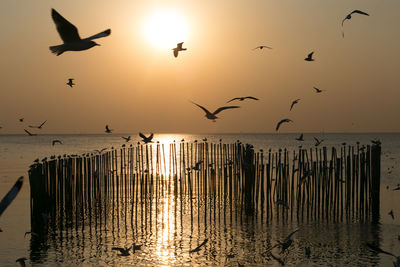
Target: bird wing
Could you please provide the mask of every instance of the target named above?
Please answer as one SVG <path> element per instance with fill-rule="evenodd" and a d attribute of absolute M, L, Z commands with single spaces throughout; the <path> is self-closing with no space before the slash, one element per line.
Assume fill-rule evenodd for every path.
<path fill-rule="evenodd" d="M 208 114 L 211 114 L 207 109 L 200 105 L 193 102 L 190 102 L 196 105 L 202 109 L 202 110 Z"/>
<path fill-rule="evenodd" d="M 144 139 L 148 138 L 142 133 L 139 133 L 139 136 Z"/>
<path fill-rule="evenodd" d="M 321 142 L 315 137 L 314 136 L 315 141 L 319 143 Z"/>
<path fill-rule="evenodd" d="M 259 99 L 251 96 L 247 96 L 243 98 L 248 99 L 259 100 Z"/>
<path fill-rule="evenodd" d="M 177 44 L 177 48 L 180 49 L 182 49 L 182 46 L 184 42 L 181 42 Z"/>
<path fill-rule="evenodd" d="M 276 130 L 277 132 L 280 126 L 284 121 L 285 120 L 282 120 L 278 122 L 276 128 Z"/>
<path fill-rule="evenodd" d="M 266 46 L 264 45 L 263 47 L 265 48 L 272 49 L 272 47 Z"/>
<path fill-rule="evenodd" d="M 155 134 L 151 133 L 148 139 L 152 140 L 152 139 L 154 135 Z"/>
<path fill-rule="evenodd" d="M 296 230 L 289 234 L 286 238 L 284 242 L 285 242 L 291 239 L 291 238 L 295 233 L 299 231 L 299 229 L 296 229 Z"/>
<path fill-rule="evenodd" d="M 233 98 L 226 103 L 228 103 L 233 101 L 236 100 L 241 99 L 238 97 L 234 98 Z"/>
<path fill-rule="evenodd" d="M 315 87 L 312 87 L 317 91 L 315 92 L 320 92 L 323 91 Z"/>
<path fill-rule="evenodd" d="M 11 203 L 15 198 L 19 192 L 23 184 L 23 176 L 20 176 L 14 185 L 2 200 L 1 199 L 0 206 L 0 217 L 2 214 L 5 210 Z"/>
<path fill-rule="evenodd" d="M 255 50 L 260 48 L 262 46 L 258 46 L 254 48 L 251 50 Z"/>
<path fill-rule="evenodd" d="M 54 9 L 52 9 L 52 16 L 53 20 L 56 25 L 57 30 L 60 36 L 64 43 L 75 42 L 81 40 L 80 35 L 79 37 L 78 29 L 72 24 L 62 16 Z"/>
<path fill-rule="evenodd" d="M 121 252 L 122 253 L 126 252 L 125 251 L 125 249 L 123 248 L 117 247 L 113 247 L 112 250 L 116 250 Z"/>
<path fill-rule="evenodd" d="M 74 79 L 75 78 L 69 78 L 69 80 L 68 78 L 69 82 L 71 82 L 72 83 Z"/>
<path fill-rule="evenodd" d="M 226 107 L 221 107 L 216 110 L 216 112 L 215 110 L 213 114 L 215 115 L 221 112 L 222 111 L 227 109 L 240 108 L 240 106 L 224 106 Z"/>
<path fill-rule="evenodd" d="M 43 126 L 47 121 L 46 119 L 42 124 L 40 124 L 39 128 Z"/>
<path fill-rule="evenodd" d="M 350 14 L 354 14 L 355 13 L 364 15 L 369 16 L 369 14 L 360 10 L 355 10 L 350 13 Z"/>
<path fill-rule="evenodd" d="M 28 131 L 29 130 L 24 129 L 25 132 L 29 135 L 34 135 Z"/>
<path fill-rule="evenodd" d="M 308 54 L 308 58 L 312 58 L 314 52 L 310 52 L 312 53 Z"/>
<path fill-rule="evenodd" d="M 292 107 L 298 102 L 294 101 L 293 101 L 291 105 L 290 110 L 292 110 Z"/>
<path fill-rule="evenodd" d="M 109 36 L 111 33 L 111 29 L 108 29 L 104 31 L 96 34 L 85 39 L 90 40 L 91 40 L 104 37 Z"/>
<path fill-rule="evenodd" d="M 174 57 L 177 57 L 179 52 L 178 53 L 178 49 L 174 48 L 173 51 Z"/>

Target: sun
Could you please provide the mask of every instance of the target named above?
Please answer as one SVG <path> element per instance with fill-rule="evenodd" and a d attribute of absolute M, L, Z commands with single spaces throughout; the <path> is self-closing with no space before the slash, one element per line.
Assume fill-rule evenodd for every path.
<path fill-rule="evenodd" d="M 146 37 L 150 44 L 157 48 L 162 49 L 177 47 L 176 46 L 177 43 L 186 41 L 188 36 L 188 27 L 186 19 L 182 15 L 177 12 L 173 10 L 165 10 L 154 13 L 149 17 L 144 25 L 144 33 Z"/>

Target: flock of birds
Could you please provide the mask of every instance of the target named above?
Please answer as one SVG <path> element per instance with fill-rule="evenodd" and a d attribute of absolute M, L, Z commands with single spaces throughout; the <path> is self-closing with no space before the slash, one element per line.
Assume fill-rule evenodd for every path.
<path fill-rule="evenodd" d="M 111 30 L 109 29 L 89 37 L 83 39 L 79 36 L 78 29 L 55 10 L 51 9 L 51 15 L 57 30 L 63 42 L 62 45 L 50 46 L 50 51 L 58 56 L 68 51 L 83 51 L 99 45 L 92 40 L 111 35 Z M 21 189 L 23 182 L 23 177 L 20 177 L 15 184 L 2 200 L 0 203 L 0 216 L 11 203 Z M 268 254 L 280 264 L 284 266 L 283 260 L 272 253 L 272 249 L 276 247 L 281 247 L 280 254 L 284 253 L 293 243 L 292 236 L 300 230 L 298 229 L 291 233 L 281 242 L 279 242 L 268 251 Z M 225 110 L 239 108 L 239 106 L 223 106 L 218 108 L 213 112 L 194 102 L 191 102 L 205 112 L 205 117 L 214 122 L 218 119 L 217 114 Z M 129 247 L 122 248 L 120 247 L 113 247 L 112 249 L 120 252 L 119 256 L 128 256 L 136 251 L 141 249 L 141 246 L 134 243 Z M 400 257 L 385 251 L 373 244 L 367 243 L 366 245 L 372 250 L 378 253 L 382 253 L 394 256 L 397 262 L 393 262 L 394 266 L 400 266 Z M 342 28 L 342 35 L 344 39 L 344 25 L 345 21 L 350 20 L 354 14 L 369 16 L 369 14 L 360 10 L 354 10 L 343 19 L 341 24 Z M 179 52 L 188 50 L 182 46 L 184 42 L 179 42 L 176 47 L 172 49 L 174 57 L 178 57 Z M 251 96 L 237 97 L 230 99 L 227 103 L 235 101 L 253 100 L 258 101 L 258 98 Z M 139 134 L 145 144 L 152 142 L 154 135 L 152 132 L 148 137 L 142 133 Z M 282 124 L 292 122 L 291 119 L 286 118 L 279 121 L 276 126 L 275 130 L 278 131 Z M 189 253 L 199 252 L 209 239 L 205 239 L 198 247 L 189 251 Z M 47 121 L 47 120 L 38 125 L 28 125 L 29 128 L 41 130 Z M 304 60 L 310 62 L 314 61 L 314 52 L 310 52 Z M 251 49 L 254 50 L 272 49 L 273 48 L 265 45 L 261 45 Z M 75 85 L 74 78 L 69 78 L 66 84 L 72 88 Z M 289 208 L 285 201 L 277 200 L 274 204 L 283 206 Z M 299 103 L 300 99 L 296 99 L 290 103 L 290 112 L 295 105 Z M 109 134 L 114 131 L 107 124 L 105 127 L 105 133 Z M 310 257 L 311 251 L 310 247 L 305 247 L 305 256 Z M 16 260 L 21 266 L 25 266 L 25 257 Z M 53 140 L 51 145 L 63 144 L 62 140 Z M 320 140 L 314 137 L 316 146 L 320 145 L 324 140 Z M 24 129 L 29 136 L 35 136 L 38 134 Z M 132 136 L 122 137 L 126 142 L 130 142 Z M 304 135 L 302 134 L 295 140 L 300 141 L 304 141 Z M 324 91 L 314 86 L 315 93 L 320 93 Z M 101 154 L 105 149 L 95 151 Z M 389 214 L 394 219 L 393 210 Z M 20 118 L 19 122 L 24 122 L 24 118 Z M 24 234 L 36 234 L 31 232 L 27 232 Z M 400 190 L 400 185 L 395 190 Z M 239 266 L 244 266 L 242 265 L 238 263 Z"/>

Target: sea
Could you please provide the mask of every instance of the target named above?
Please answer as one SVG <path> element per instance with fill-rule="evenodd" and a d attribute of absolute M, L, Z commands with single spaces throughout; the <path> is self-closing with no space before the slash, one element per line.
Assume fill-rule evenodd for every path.
<path fill-rule="evenodd" d="M 396 255 L 400 255 L 400 191 L 393 190 L 400 182 L 400 133 L 304 133 L 304 142 L 295 141 L 299 134 L 178 134 L 154 133 L 154 140 L 164 144 L 181 141 L 192 142 L 206 138 L 208 142 L 234 143 L 238 141 L 253 145 L 255 150 L 274 151 L 285 148 L 291 152 L 300 145 L 304 148 L 313 148 L 315 143 L 314 137 L 324 140 L 321 146 L 332 147 L 340 147 L 344 142 L 349 145 L 354 145 L 358 142 L 362 145 L 371 144 L 371 140 L 380 140 L 382 145 L 381 166 L 381 184 L 380 219 L 378 224 L 360 220 L 331 221 L 312 219 L 302 221 L 294 220 L 274 220 L 267 222 L 245 218 L 238 220 L 221 219 L 216 223 L 204 228 L 190 226 L 187 214 L 179 214 L 178 204 L 173 197 L 166 196 L 162 205 L 160 214 L 153 214 L 155 220 L 148 226 L 136 221 L 132 223 L 137 215 L 130 213 L 127 220 L 122 208 L 108 210 L 107 221 L 87 220 L 81 226 L 64 229 L 50 228 L 44 236 L 38 237 L 35 233 L 24 235 L 31 230 L 29 167 L 35 159 L 66 154 L 80 154 L 111 147 L 117 148 L 126 143 L 121 137 L 132 136 L 130 143 L 135 144 L 141 140 L 137 133 L 114 134 L 40 134 L 36 136 L 0 134 L 0 199 L 8 192 L 20 176 L 25 177 L 21 191 L 0 218 L 0 266 L 18 266 L 17 259 L 25 256 L 27 266 L 281 266 L 279 262 L 270 257 L 267 253 L 273 245 L 293 231 L 299 229 L 292 237 L 293 243 L 289 249 L 280 255 L 279 250 L 272 250 L 287 266 L 393 266 L 392 262 L 396 260 L 393 256 L 373 252 L 364 244 L 378 241 L 381 248 Z M 133 240 L 143 247 L 126 257 L 120 256 L 112 247 L 129 247 Z M 207 238 L 207 242 L 195 253 L 188 252 Z M 305 247 L 310 247 L 311 253 L 308 258 L 305 254 Z M 54 139 L 61 140 L 63 144 L 51 145 Z M 202 221 L 201 214 L 197 214 L 196 221 Z M 393 210 L 394 220 L 388 213 Z"/>

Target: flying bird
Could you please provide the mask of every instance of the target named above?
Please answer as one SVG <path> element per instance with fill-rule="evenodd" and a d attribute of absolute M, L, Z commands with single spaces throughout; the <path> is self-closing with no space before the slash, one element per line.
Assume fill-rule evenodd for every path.
<path fill-rule="evenodd" d="M 23 122 L 24 120 L 24 118 L 20 118 L 19 121 L 19 122 Z"/>
<path fill-rule="evenodd" d="M 38 126 L 35 126 L 29 125 L 30 128 L 35 128 L 42 129 L 43 125 L 48 121 L 46 120 Z"/>
<path fill-rule="evenodd" d="M 258 46 L 252 49 L 252 50 L 256 50 L 257 49 L 261 50 L 265 48 L 272 49 L 272 47 L 267 46 L 263 45 L 259 45 L 261 46 Z"/>
<path fill-rule="evenodd" d="M 106 125 L 105 128 L 106 129 L 105 132 L 108 133 L 112 133 L 113 129 L 110 129 L 108 125 Z"/>
<path fill-rule="evenodd" d="M 75 85 L 73 82 L 74 79 L 73 78 L 69 78 L 67 83 L 66 84 L 72 88 L 73 86 L 74 85 Z"/>
<path fill-rule="evenodd" d="M 26 260 L 28 259 L 26 257 L 22 257 L 20 258 L 19 258 L 15 261 L 19 263 L 21 267 L 25 267 L 26 266 L 25 261 Z"/>
<path fill-rule="evenodd" d="M 23 130 L 30 136 L 36 136 L 37 134 L 32 133 L 25 129 Z"/>
<path fill-rule="evenodd" d="M 52 9 L 51 15 L 60 36 L 63 41 L 63 45 L 51 46 L 49 47 L 52 53 L 56 54 L 58 56 L 67 51 L 80 51 L 89 49 L 95 46 L 100 46 L 95 42 L 91 40 L 104 37 L 109 36 L 111 32 L 110 28 L 104 31 L 84 39 L 80 38 L 77 28 L 57 12 L 56 10 Z"/>
<path fill-rule="evenodd" d="M 152 132 L 147 138 L 143 133 L 139 133 L 139 136 L 144 140 L 142 140 L 145 144 L 150 143 L 151 143 L 154 135 Z"/>
<path fill-rule="evenodd" d="M 355 10 L 353 11 L 345 17 L 342 21 L 342 36 L 344 39 L 344 31 L 343 29 L 344 23 L 346 20 L 350 20 L 351 19 L 353 14 L 359 14 L 367 16 L 369 16 L 369 14 L 360 10 Z"/>
<path fill-rule="evenodd" d="M 298 141 L 304 141 L 303 136 L 303 134 L 302 134 L 297 138 L 295 139 Z"/>
<path fill-rule="evenodd" d="M 227 103 L 231 102 L 235 100 L 244 101 L 246 99 L 258 100 L 260 99 L 251 96 L 248 96 L 244 97 L 239 97 L 233 98 L 227 102 Z"/>
<path fill-rule="evenodd" d="M 276 127 L 276 131 L 278 131 L 278 129 L 279 129 L 281 124 L 284 123 L 292 122 L 292 120 L 288 119 L 284 119 L 278 122 Z"/>
<path fill-rule="evenodd" d="M 276 205 L 281 205 L 287 209 L 291 208 L 289 206 L 285 201 L 282 200 L 278 200 L 276 201 L 275 202 Z"/>
<path fill-rule="evenodd" d="M 214 123 L 217 118 L 218 120 L 218 117 L 216 115 L 222 111 L 227 109 L 240 108 L 239 106 L 230 106 L 220 107 L 212 113 L 207 110 L 207 109 L 200 105 L 193 102 L 191 102 L 201 108 L 206 113 L 205 117 L 208 119 L 213 120 Z"/>
<path fill-rule="evenodd" d="M 184 42 L 181 42 L 177 44 L 177 47 L 172 49 L 173 51 L 174 57 L 177 57 L 179 52 L 179 51 L 183 51 L 187 50 L 187 48 L 183 48 L 182 46 Z"/>
<path fill-rule="evenodd" d="M 52 146 L 53 146 L 58 143 L 59 144 L 63 144 L 61 140 L 53 140 L 52 142 Z"/>
<path fill-rule="evenodd" d="M 127 142 L 129 142 L 131 140 L 131 136 L 125 137 L 122 136 L 121 138 L 122 138 Z"/>
<path fill-rule="evenodd" d="M 298 103 L 300 99 L 298 99 L 294 100 L 291 104 L 290 111 L 291 111 L 294 105 Z"/>
<path fill-rule="evenodd" d="M 312 87 L 315 89 L 316 93 L 320 93 L 324 91 L 325 90 L 318 89 L 320 88 Z"/>
<path fill-rule="evenodd" d="M 391 211 L 388 213 L 392 218 L 394 221 L 394 215 L 393 210 L 389 210 Z"/>
<path fill-rule="evenodd" d="M 315 137 L 314 138 L 315 142 L 316 140 L 315 146 L 319 146 L 324 140 L 320 139 L 322 140 L 320 140 Z"/>
<path fill-rule="evenodd" d="M 307 54 L 309 55 L 303 60 L 308 61 L 314 61 L 314 59 L 312 57 L 314 53 L 314 52 L 309 53 L 311 54 Z"/>
<path fill-rule="evenodd" d="M 95 149 L 97 150 L 93 150 L 96 152 L 100 154 L 108 148 L 104 148 L 100 150 Z"/>
<path fill-rule="evenodd" d="M 205 239 L 199 246 L 194 249 L 190 250 L 189 253 L 192 253 L 200 251 L 201 247 L 205 245 L 208 241 L 208 239 Z"/>
<path fill-rule="evenodd" d="M 3 198 L 0 203 L 0 217 L 2 214 L 5 210 L 11 203 L 15 198 L 19 192 L 23 184 L 23 176 L 20 176 L 14 185 L 10 190 Z"/>
<path fill-rule="evenodd" d="M 291 239 L 294 234 L 298 231 L 300 230 L 298 229 L 294 231 L 287 236 L 283 242 L 279 242 L 278 240 L 278 245 L 276 246 L 281 246 L 281 250 L 280 254 L 281 254 L 288 248 L 289 248 L 293 241 L 292 239 Z"/>

